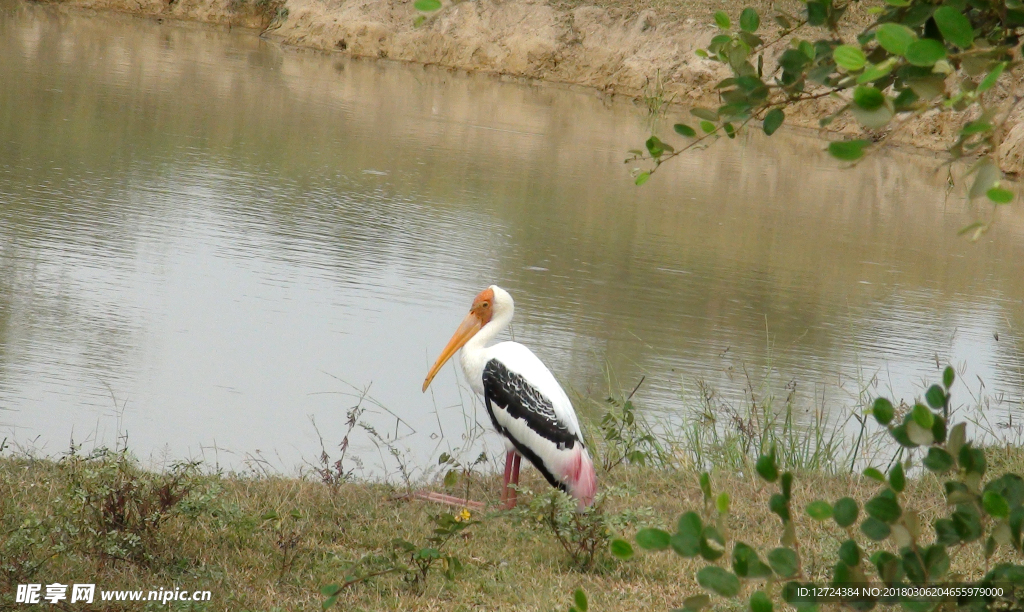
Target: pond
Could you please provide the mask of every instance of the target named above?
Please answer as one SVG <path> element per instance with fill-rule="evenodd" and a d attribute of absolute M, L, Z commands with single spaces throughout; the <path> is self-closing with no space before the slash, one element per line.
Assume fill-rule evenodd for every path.
<path fill-rule="evenodd" d="M 368 388 L 366 420 L 423 466 L 454 446 L 482 411 L 450 364 L 423 395 L 422 378 L 480 290 L 495 282 L 516 298 L 515 339 L 533 348 L 566 387 L 593 399 L 641 384 L 634 399 L 648 415 L 676 417 L 698 405 L 701 388 L 713 389 L 723 404 L 743 405 L 748 395 L 790 394 L 802 411 L 849 412 L 863 392 L 912 399 L 950 362 L 962 372 L 959 399 L 986 394 L 994 421 L 1019 418 L 1024 376 L 1020 348 L 1024 314 L 1024 219 L 1018 206 L 1004 209 L 995 228 L 973 243 L 957 236 L 959 229 L 990 211 L 966 203 L 936 157 L 889 150 L 847 169 L 828 157 L 814 135 L 785 130 L 768 139 L 755 130 L 666 164 L 643 188 L 634 187 L 625 157 L 649 135 L 650 119 L 637 105 L 590 91 L 282 48 L 253 33 L 9 3 L 0 9 L 0 439 L 53 455 L 70 447 L 124 444 L 155 464 L 189 457 L 232 468 L 254 463 L 287 472 L 319 457 L 322 442 L 333 455 L 346 431 L 346 412 Z M 364 435 L 357 449 L 373 474 L 389 461 Z M 486 449 L 499 454 L 499 441 L 489 436 Z"/>

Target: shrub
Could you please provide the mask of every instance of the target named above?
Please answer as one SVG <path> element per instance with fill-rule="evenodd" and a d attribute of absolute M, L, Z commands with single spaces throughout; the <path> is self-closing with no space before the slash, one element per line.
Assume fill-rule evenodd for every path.
<path fill-rule="evenodd" d="M 804 510 L 815 521 L 834 522 L 846 537 L 838 549 L 830 584 L 821 584 L 808 580 L 793 519 L 792 494 L 794 479 L 792 472 L 780 472 L 775 449 L 757 459 L 756 470 L 761 479 L 779 486 L 768 505 L 782 523 L 781 545 L 765 554 L 741 541 L 729 543 L 726 530 L 704 522 L 697 512 L 683 513 L 673 534 L 661 529 L 641 529 L 635 537 L 637 545 L 646 550 L 672 550 L 683 558 L 702 558 L 707 564 L 696 573 L 697 582 L 708 592 L 685 599 L 683 608 L 694 611 L 711 603 L 711 595 L 747 599 L 753 612 L 770 612 L 778 598 L 800 611 L 816 609 L 819 603 L 837 602 L 855 610 L 870 610 L 878 605 L 898 604 L 913 612 L 936 609 L 940 604 L 974 610 L 1018 609 L 1024 583 L 1024 565 L 1005 562 L 986 568 L 983 576 L 972 580 L 950 574 L 951 555 L 968 545 L 982 546 L 986 561 L 1001 547 L 1021 556 L 1024 521 L 1024 479 L 1012 472 L 986 481 L 986 454 L 966 439 L 966 423 L 948 426 L 950 393 L 955 371 L 947 366 L 940 384 L 933 385 L 902 419 L 896 419 L 892 402 L 880 397 L 871 405 L 872 416 L 902 448 L 923 451 L 922 467 L 942 479 L 948 514 L 927 526 L 918 511 L 907 505 L 903 496 L 909 472 L 917 468 L 912 460 L 894 464 L 887 474 L 871 466 L 863 473 L 885 486 L 874 496 L 861 502 L 848 496 L 835 501 L 814 500 Z M 943 597 L 921 597 L 905 587 L 962 587 L 962 591 L 938 591 Z M 625 559 L 632 555 L 632 545 L 621 540 L 613 542 L 612 552 Z M 705 473 L 700 480 L 706 499 L 711 497 L 710 480 Z M 728 498 L 717 504 L 720 518 L 728 514 Z"/>

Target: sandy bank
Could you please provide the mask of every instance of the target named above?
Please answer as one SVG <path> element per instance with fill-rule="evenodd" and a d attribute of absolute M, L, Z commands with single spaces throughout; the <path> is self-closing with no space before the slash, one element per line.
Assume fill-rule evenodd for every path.
<path fill-rule="evenodd" d="M 696 56 L 694 50 L 706 46 L 715 32 L 707 16 L 711 10 L 702 2 L 694 3 L 691 17 L 677 12 L 667 16 L 650 9 L 629 13 L 590 6 L 555 5 L 558 0 L 482 0 L 446 4 L 445 9 L 418 24 L 412 0 L 285 0 L 286 17 L 274 20 L 277 0 L 66 0 L 69 6 L 263 29 L 269 26 L 266 35 L 283 43 L 349 55 L 431 64 L 455 69 L 587 86 L 602 92 L 637 97 L 652 95 L 687 106 L 719 104 L 711 87 L 729 73 L 722 65 Z M 933 114 L 917 119 L 897 132 L 895 142 L 941 151 L 953 141 L 963 120 Z M 1010 131 L 1000 152 L 1005 170 L 1015 173 L 1024 169 L 1024 113 L 1017 114 L 1009 124 L 1020 124 Z M 808 102 L 788 114 L 787 125 L 817 129 L 817 120 L 825 111 L 839 108 L 837 100 Z M 830 126 L 828 131 L 859 135 L 863 130 L 852 120 L 838 120 Z M 1024 94 L 1021 70 L 1012 74 L 1012 82 L 995 95 Z"/>

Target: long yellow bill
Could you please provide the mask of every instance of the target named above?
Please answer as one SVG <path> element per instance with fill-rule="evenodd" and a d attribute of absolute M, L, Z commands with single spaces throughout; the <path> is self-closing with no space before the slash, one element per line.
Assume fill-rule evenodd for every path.
<path fill-rule="evenodd" d="M 455 332 L 434 364 L 425 379 L 421 390 L 425 392 L 433 379 L 446 362 L 481 329 L 482 325 L 480 320 L 472 311 L 463 321 Z"/>

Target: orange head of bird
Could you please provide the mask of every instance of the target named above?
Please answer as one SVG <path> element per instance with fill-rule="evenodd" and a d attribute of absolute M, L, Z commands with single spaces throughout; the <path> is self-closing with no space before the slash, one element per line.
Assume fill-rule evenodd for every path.
<path fill-rule="evenodd" d="M 467 315 L 453 335 L 428 373 L 421 389 L 425 392 L 433 379 L 444 364 L 491 320 L 493 314 L 495 297 L 493 287 L 489 287 L 477 295 Z"/>

